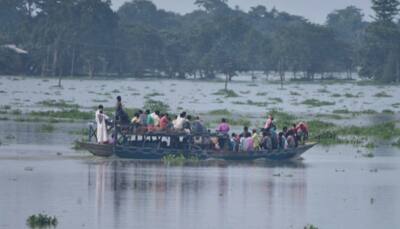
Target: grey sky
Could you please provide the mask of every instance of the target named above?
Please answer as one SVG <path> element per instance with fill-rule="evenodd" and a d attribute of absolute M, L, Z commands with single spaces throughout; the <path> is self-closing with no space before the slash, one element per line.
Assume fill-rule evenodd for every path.
<path fill-rule="evenodd" d="M 311 21 L 311 22 L 324 23 L 327 15 L 329 13 L 336 9 L 340 9 L 350 5 L 353 5 L 363 10 L 366 20 L 370 20 L 372 13 L 370 8 L 371 4 L 371 0 L 228 0 L 228 3 L 232 6 L 238 5 L 242 9 L 246 11 L 251 7 L 259 4 L 264 5 L 269 9 L 275 6 L 279 10 L 288 12 L 292 14 L 303 16 Z M 151 0 L 160 8 L 181 13 L 187 13 L 197 8 L 194 4 L 194 0 Z M 128 0 L 112 0 L 114 9 L 117 9 L 121 5 Z"/>

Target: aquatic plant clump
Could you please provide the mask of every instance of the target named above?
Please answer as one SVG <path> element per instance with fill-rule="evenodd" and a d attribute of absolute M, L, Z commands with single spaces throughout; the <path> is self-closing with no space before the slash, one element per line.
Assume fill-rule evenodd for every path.
<path fill-rule="evenodd" d="M 212 94 L 215 95 L 222 95 L 226 97 L 226 98 L 233 97 L 239 97 L 239 96 L 235 91 L 231 90 L 226 90 L 222 89 L 218 91 Z"/>
<path fill-rule="evenodd" d="M 161 101 L 154 100 L 150 99 L 149 99 L 145 101 L 144 105 L 144 109 L 148 109 L 152 111 L 160 111 L 162 113 L 168 112 L 170 108 L 168 104 L 166 104 Z"/>
<path fill-rule="evenodd" d="M 49 124 L 44 124 L 40 127 L 40 131 L 42 132 L 46 132 L 50 133 L 48 132 L 52 132 L 56 129 L 55 128 L 53 125 Z"/>
<path fill-rule="evenodd" d="M 303 228 L 306 229 L 317 229 L 319 228 L 311 224 L 307 225 Z"/>
<path fill-rule="evenodd" d="M 163 162 L 169 165 L 182 165 L 186 163 L 195 163 L 199 161 L 199 158 L 195 156 L 192 156 L 186 157 L 182 154 L 176 155 L 178 154 L 171 154 L 164 156 L 162 159 Z"/>
<path fill-rule="evenodd" d="M 308 99 L 304 101 L 303 100 L 302 104 L 307 105 L 314 107 L 327 106 L 335 105 L 335 102 L 322 101 L 315 99 Z"/>
<path fill-rule="evenodd" d="M 213 110 L 208 113 L 211 115 L 220 115 L 229 116 L 233 114 L 229 111 L 230 110 L 225 109 L 220 109 L 216 110 Z"/>
<path fill-rule="evenodd" d="M 373 96 L 380 98 L 385 98 L 392 97 L 392 96 L 383 91 L 378 93 L 377 93 Z"/>
<path fill-rule="evenodd" d="M 70 108 L 75 109 L 79 108 L 79 105 L 77 104 L 73 104 L 68 102 L 64 100 L 47 100 L 39 102 L 38 103 L 38 104 L 44 106 L 48 107 L 63 108 Z"/>
<path fill-rule="evenodd" d="M 49 227 L 53 227 L 57 226 L 58 222 L 57 218 L 54 215 L 54 217 L 46 215 L 47 214 L 39 214 L 35 215 L 32 215 L 28 217 L 27 221 L 27 225 L 32 228 L 40 228 Z"/>

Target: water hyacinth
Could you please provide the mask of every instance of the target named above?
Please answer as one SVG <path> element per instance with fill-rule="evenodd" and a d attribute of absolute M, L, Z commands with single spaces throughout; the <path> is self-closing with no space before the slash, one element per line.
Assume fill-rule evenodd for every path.
<path fill-rule="evenodd" d="M 58 221 L 56 217 L 54 216 L 49 216 L 45 214 L 40 214 L 42 213 L 35 215 L 33 215 L 29 216 L 27 220 L 27 225 L 32 228 L 41 228 L 56 227 L 58 223 Z"/>

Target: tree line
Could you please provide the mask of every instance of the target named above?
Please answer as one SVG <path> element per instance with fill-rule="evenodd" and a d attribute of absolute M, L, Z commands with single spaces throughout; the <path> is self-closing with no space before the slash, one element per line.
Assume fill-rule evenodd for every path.
<path fill-rule="evenodd" d="M 289 14 L 273 8 L 269 9 L 261 5 L 253 7 L 247 12 L 237 8 L 229 7 L 226 0 L 194 0 L 199 9 L 183 15 L 159 9 L 149 0 L 133 0 L 122 5 L 116 12 L 112 10 L 110 0 L 0 0 L 0 74 L 21 74 L 37 76 L 72 76 L 91 77 L 95 76 L 160 77 L 181 79 L 190 78 L 213 79 L 218 74 L 224 74 L 228 81 L 240 72 L 262 72 L 266 75 L 277 74 L 283 81 L 289 71 L 296 78 L 311 80 L 317 77 L 327 77 L 339 72 L 349 74 L 358 72 L 360 76 L 386 82 L 400 82 L 400 23 L 395 21 L 399 13 L 399 0 L 372 0 L 375 15 L 372 23 L 365 21 L 361 10 L 353 6 L 330 13 L 323 25 L 312 23 L 302 17 Z M 19 54 L 5 44 L 13 44 L 29 53 Z"/>

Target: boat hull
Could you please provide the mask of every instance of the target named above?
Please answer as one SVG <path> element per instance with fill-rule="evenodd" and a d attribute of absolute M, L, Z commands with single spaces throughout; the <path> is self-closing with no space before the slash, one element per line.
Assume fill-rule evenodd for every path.
<path fill-rule="evenodd" d="M 113 155 L 114 153 L 114 145 L 101 144 L 89 143 L 81 142 L 79 142 L 77 143 L 79 148 L 82 149 L 89 151 L 92 154 L 96 156 L 105 157 L 109 157 Z"/>
<path fill-rule="evenodd" d="M 202 159 L 215 159 L 228 160 L 245 161 L 263 159 L 274 161 L 285 161 L 298 159 L 303 154 L 317 144 L 309 144 L 300 146 L 296 148 L 292 148 L 283 150 L 263 151 L 238 152 L 224 151 L 202 150 L 164 149 L 160 148 L 160 149 L 149 147 L 142 147 L 118 145 L 105 145 L 90 143 L 79 143 L 82 148 L 87 150 L 95 156 L 108 157 L 114 154 L 121 158 L 158 160 L 168 155 L 178 155 L 182 154 L 187 157 L 193 156 Z"/>

